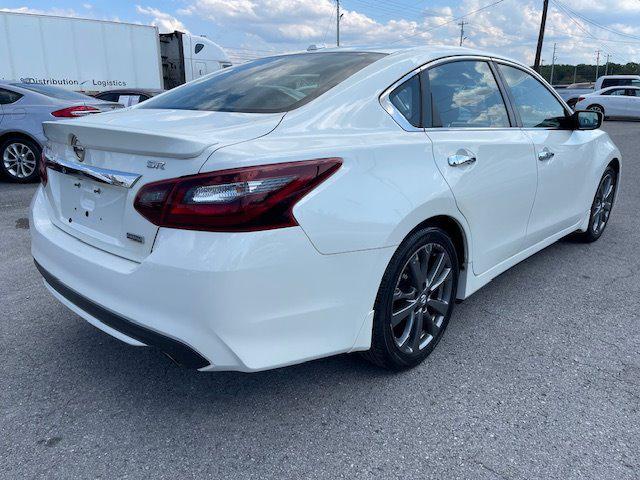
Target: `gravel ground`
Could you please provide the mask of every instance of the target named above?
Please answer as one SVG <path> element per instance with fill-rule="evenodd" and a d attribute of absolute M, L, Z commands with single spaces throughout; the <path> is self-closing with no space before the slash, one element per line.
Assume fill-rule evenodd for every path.
<path fill-rule="evenodd" d="M 201 373 L 181 369 L 151 350 L 129 347 L 93 328 L 54 300 L 45 290 L 30 258 L 27 209 L 35 187 L 0 183 L 0 393 L 0 479 L 108 478 L 323 479 L 333 478 L 604 479 L 640 479 L 640 322 L 639 232 L 640 174 L 640 123 L 607 123 L 606 127 L 625 156 L 622 191 L 607 230 L 599 242 L 587 246 L 563 240 L 518 265 L 458 306 L 448 330 L 435 352 L 420 367 L 398 375 L 377 370 L 356 356 L 341 356 L 257 374 Z"/>

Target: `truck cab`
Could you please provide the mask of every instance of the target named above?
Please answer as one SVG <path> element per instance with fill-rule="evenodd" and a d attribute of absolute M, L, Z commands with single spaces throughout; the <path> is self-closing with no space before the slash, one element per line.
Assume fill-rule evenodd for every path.
<path fill-rule="evenodd" d="M 196 36 L 177 31 L 159 35 L 163 74 L 164 89 L 169 89 L 216 71 L 231 66 L 229 58 L 220 46 L 203 36 Z"/>

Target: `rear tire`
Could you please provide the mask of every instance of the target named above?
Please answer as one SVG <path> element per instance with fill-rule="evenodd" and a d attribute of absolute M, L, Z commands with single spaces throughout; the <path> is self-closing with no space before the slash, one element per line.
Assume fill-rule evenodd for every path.
<path fill-rule="evenodd" d="M 453 242 L 444 230 L 434 227 L 427 227 L 414 232 L 402 243 L 392 258 L 384 274 L 375 302 L 371 350 L 362 353 L 366 359 L 381 367 L 396 370 L 408 369 L 421 363 L 433 350 L 442 337 L 452 314 L 456 297 L 459 272 L 458 258 Z"/>
<path fill-rule="evenodd" d="M 15 136 L 5 139 L 0 145 L 0 175 L 11 182 L 20 183 L 30 183 L 38 180 L 38 165 L 40 161 L 41 149 L 37 143 L 27 138 Z"/>
<path fill-rule="evenodd" d="M 587 243 L 594 242 L 600 238 L 607 226 L 613 206 L 618 183 L 618 174 L 610 165 L 605 171 L 600 181 L 591 207 L 589 223 L 587 231 L 575 234 L 575 238 L 579 241 Z"/>

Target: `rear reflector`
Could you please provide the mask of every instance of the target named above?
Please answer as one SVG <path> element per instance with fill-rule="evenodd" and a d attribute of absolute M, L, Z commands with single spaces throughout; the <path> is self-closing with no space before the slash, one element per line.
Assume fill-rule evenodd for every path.
<path fill-rule="evenodd" d="M 138 212 L 155 225 L 172 228 L 226 232 L 253 231 L 296 226 L 297 222 L 293 215 L 293 208 L 298 201 L 334 173 L 342 163 L 341 158 L 325 158 L 314 160 L 232 169 L 178 178 L 151 183 L 141 187 L 133 204 Z"/>
<path fill-rule="evenodd" d="M 96 113 L 100 113 L 99 109 L 95 107 L 81 105 L 66 108 L 52 112 L 51 115 L 61 118 L 74 118 L 91 114 Z"/>

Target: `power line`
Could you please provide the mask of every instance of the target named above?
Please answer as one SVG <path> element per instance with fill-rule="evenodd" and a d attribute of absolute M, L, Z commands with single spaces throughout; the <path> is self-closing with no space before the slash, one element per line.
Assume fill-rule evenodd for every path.
<path fill-rule="evenodd" d="M 619 31 L 598 23 L 586 17 L 580 13 L 572 9 L 563 3 L 558 0 L 553 0 L 555 4 L 562 7 L 571 13 L 575 16 L 580 18 L 584 21 L 596 27 L 617 35 L 626 37 L 638 40 L 640 40 L 640 36 L 638 36 Z"/>
<path fill-rule="evenodd" d="M 427 29 L 403 37 L 393 42 L 389 42 L 392 44 L 411 38 L 442 27 L 458 21 L 482 11 L 502 3 L 506 0 L 498 0 L 494 2 L 472 11 L 468 12 L 463 15 L 456 17 L 452 18 L 452 20 L 448 21 Z"/>

